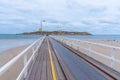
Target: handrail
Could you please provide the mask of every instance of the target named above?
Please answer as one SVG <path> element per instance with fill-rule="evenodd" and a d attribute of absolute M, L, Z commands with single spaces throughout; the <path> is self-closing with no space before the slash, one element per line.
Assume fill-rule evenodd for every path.
<path fill-rule="evenodd" d="M 37 49 L 35 50 L 30 58 L 24 67 L 19 75 L 16 80 L 21 80 L 22 77 L 25 71 L 30 63 L 34 57 L 35 54 L 38 50 L 42 43 L 44 39 L 43 37 L 42 39 L 38 46 L 37 45 Z"/>
<path fill-rule="evenodd" d="M 40 41 L 41 41 L 41 39 L 45 38 L 43 37 L 34 42 L 28 47 L 24 50 L 18 55 L 11 60 L 0 68 L 0 76 L 6 72 L 18 59 L 22 56 L 31 48 L 37 43 Z"/>
<path fill-rule="evenodd" d="M 82 40 L 74 39 L 69 38 L 71 39 L 67 38 L 63 38 L 62 36 L 63 39 L 61 40 L 73 40 L 80 41 L 92 44 L 96 45 L 101 46 L 112 48 L 120 49 L 120 47 L 110 45 L 106 44 L 98 43 L 92 42 L 85 40 L 87 41 Z M 54 38 L 60 39 L 62 38 L 56 37 Z"/>
<path fill-rule="evenodd" d="M 87 41 L 80 40 L 80 41 L 92 44 L 105 47 L 118 49 L 120 50 L 120 47 L 109 45 L 104 44 L 100 43 L 98 43 Z"/>
<path fill-rule="evenodd" d="M 78 46 L 76 47 L 81 48 L 85 50 L 89 51 L 89 54 L 88 54 L 90 57 L 91 53 L 96 54 L 100 56 L 108 59 L 111 60 L 111 66 L 110 67 L 114 69 L 115 69 L 115 62 L 118 62 L 120 65 L 120 60 L 116 59 L 115 56 L 115 52 L 116 48 L 118 50 L 120 50 L 120 47 L 109 45 L 104 44 L 100 43 L 98 43 L 87 41 L 80 40 L 74 39 L 64 38 L 62 39 L 58 37 L 53 37 L 56 39 L 62 41 L 62 42 L 68 44 L 64 41 L 69 40 L 74 40 L 79 42 L 88 43 L 89 44 L 89 48 L 86 48 L 82 46 Z M 111 56 L 108 56 L 104 54 L 97 51 L 92 50 L 92 45 L 91 44 L 99 46 L 106 47 L 111 49 Z M 70 45 L 73 45 L 73 43 L 70 43 Z"/>

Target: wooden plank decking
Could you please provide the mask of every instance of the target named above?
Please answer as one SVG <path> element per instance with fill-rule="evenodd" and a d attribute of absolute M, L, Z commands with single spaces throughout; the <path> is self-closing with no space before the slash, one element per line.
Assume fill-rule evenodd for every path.
<path fill-rule="evenodd" d="M 47 40 L 45 39 L 42 44 L 41 47 L 38 52 L 38 56 L 37 56 L 32 68 L 28 78 L 28 80 L 52 80 L 52 76 L 51 71 L 49 59 L 48 49 Z"/>

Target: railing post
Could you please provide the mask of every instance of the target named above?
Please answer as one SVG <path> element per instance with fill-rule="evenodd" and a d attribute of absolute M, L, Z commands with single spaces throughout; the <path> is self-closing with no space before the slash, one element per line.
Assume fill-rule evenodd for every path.
<path fill-rule="evenodd" d="M 88 55 L 91 56 L 91 50 L 92 46 L 89 42 L 88 44 L 89 48 L 89 51 Z"/>
<path fill-rule="evenodd" d="M 111 68 L 115 69 L 115 48 L 112 48 L 111 51 Z"/>
<path fill-rule="evenodd" d="M 72 48 L 72 41 L 70 41 L 70 45 Z"/>
<path fill-rule="evenodd" d="M 62 41 L 63 44 L 64 42 L 64 40 L 60 40 Z"/>
<path fill-rule="evenodd" d="M 35 50 L 33 46 L 32 51 L 32 53 L 33 55 Z M 35 56 L 34 54 L 33 61 L 34 61 Z"/>
<path fill-rule="evenodd" d="M 73 44 L 71 42 L 71 47 L 73 47 Z"/>
<path fill-rule="evenodd" d="M 27 63 L 27 54 L 24 54 L 24 67 Z M 24 80 L 26 80 L 27 74 L 27 69 L 28 71 L 27 67 L 24 73 Z"/>
<path fill-rule="evenodd" d="M 77 49 L 79 52 L 79 46 L 78 44 Z"/>

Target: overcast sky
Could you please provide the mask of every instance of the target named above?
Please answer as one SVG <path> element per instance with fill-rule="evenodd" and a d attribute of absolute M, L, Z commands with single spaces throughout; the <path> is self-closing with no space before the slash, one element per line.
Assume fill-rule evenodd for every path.
<path fill-rule="evenodd" d="M 89 32 L 93 34 L 120 34 L 120 1 L 118 0 L 0 0 L 0 33 L 16 33 L 27 32 L 36 31 L 39 29 L 40 25 L 40 20 L 44 20 L 47 21 L 43 23 L 43 30 L 48 31 L 60 30 L 71 31 L 84 31 Z"/>

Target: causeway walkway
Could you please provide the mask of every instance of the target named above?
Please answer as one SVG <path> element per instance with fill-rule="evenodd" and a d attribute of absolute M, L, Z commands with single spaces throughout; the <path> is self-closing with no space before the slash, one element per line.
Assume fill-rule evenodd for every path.
<path fill-rule="evenodd" d="M 27 80 L 66 80 L 65 76 L 56 57 L 54 53 L 53 55 L 54 51 L 52 49 L 50 44 L 47 38 L 46 37 L 42 44 L 40 48 L 39 49 L 37 54 L 38 54 L 35 59 L 35 62 L 34 62 L 32 67 L 31 68 L 30 72 L 27 78 Z"/>
<path fill-rule="evenodd" d="M 107 75 L 103 72 L 90 65 L 88 62 L 86 62 L 77 55 L 72 51 L 67 48 L 62 44 L 55 40 L 49 37 L 46 37 L 38 51 L 38 55 L 36 56 L 35 61 L 32 67 L 31 68 L 30 72 L 27 78 L 27 80 L 119 80 L 115 78 L 110 78 L 111 76 L 109 78 L 109 75 L 105 76 Z"/>
<path fill-rule="evenodd" d="M 48 44 L 46 39 L 45 39 L 42 44 L 38 51 L 38 55 L 37 55 L 34 63 L 32 67 L 32 69 L 29 75 L 28 80 L 52 80 L 52 76 L 51 72 L 50 61 L 49 63 L 50 60 L 48 50 Z"/>
<path fill-rule="evenodd" d="M 2 67 L 0 69 L 0 80 L 8 80 L 11 76 L 12 78 L 12 73 L 5 77 L 4 76 L 6 72 L 11 72 L 8 70 L 15 71 L 15 70 L 9 68 L 13 66 L 19 59 L 22 59 L 24 64 L 22 70 L 18 73 L 19 74 L 15 76 L 14 75 L 15 79 L 9 79 L 12 80 L 120 80 L 120 73 L 109 67 L 92 58 L 81 52 L 64 43 L 63 42 L 56 39 L 48 36 L 44 36 L 39 39 L 32 44 L 18 55 Z M 27 55 L 27 51 L 28 51 L 31 50 L 30 52 L 31 54 L 30 59 L 29 56 Z M 16 68 L 18 68 L 17 66 Z"/>

